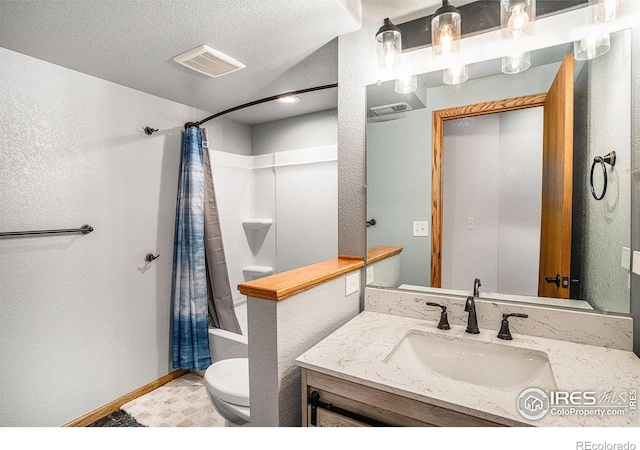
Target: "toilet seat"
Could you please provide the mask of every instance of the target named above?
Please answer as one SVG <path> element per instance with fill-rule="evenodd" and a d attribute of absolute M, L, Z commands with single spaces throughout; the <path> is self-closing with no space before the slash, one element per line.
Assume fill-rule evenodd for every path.
<path fill-rule="evenodd" d="M 208 391 L 214 396 L 223 401 L 236 405 L 250 407 L 249 395 L 248 358 L 233 358 L 221 360 L 211 365 L 205 372 L 204 381 Z"/>

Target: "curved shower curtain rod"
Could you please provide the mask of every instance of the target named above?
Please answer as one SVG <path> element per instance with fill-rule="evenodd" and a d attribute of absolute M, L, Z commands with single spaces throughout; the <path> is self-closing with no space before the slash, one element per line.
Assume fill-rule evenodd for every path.
<path fill-rule="evenodd" d="M 301 94 L 316 91 L 338 87 L 337 83 L 334 84 L 325 85 L 294 91 L 288 92 L 265 98 L 235 107 L 210 116 L 197 122 L 189 122 L 184 125 L 185 130 L 192 126 L 198 127 L 204 123 L 221 116 L 247 107 L 253 106 L 271 101 L 276 100 L 282 97 Z"/>

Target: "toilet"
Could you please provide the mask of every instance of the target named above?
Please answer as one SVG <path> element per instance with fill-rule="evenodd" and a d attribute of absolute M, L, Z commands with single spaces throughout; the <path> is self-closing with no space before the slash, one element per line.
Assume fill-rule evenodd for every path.
<path fill-rule="evenodd" d="M 215 328 L 209 328 L 209 342 L 213 364 L 204 371 L 203 380 L 211 402 L 220 415 L 226 419 L 226 426 L 232 427 L 248 425 L 250 420 L 249 376 L 248 361 L 248 341 L 246 336 Z"/>
<path fill-rule="evenodd" d="M 248 363 L 248 358 L 231 358 L 217 361 L 206 369 L 204 377 L 204 382 L 211 401 L 216 410 L 227 420 L 227 426 L 241 426 L 250 423 L 250 415 Z"/>

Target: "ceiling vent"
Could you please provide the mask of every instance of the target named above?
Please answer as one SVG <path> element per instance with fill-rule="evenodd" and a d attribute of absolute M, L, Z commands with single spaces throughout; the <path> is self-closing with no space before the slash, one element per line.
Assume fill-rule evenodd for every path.
<path fill-rule="evenodd" d="M 370 108 L 372 115 L 367 119 L 371 122 L 376 122 L 396 120 L 405 117 L 407 112 L 412 110 L 412 107 L 406 102 L 397 103 L 391 104 L 375 107 Z"/>
<path fill-rule="evenodd" d="M 211 77 L 219 77 L 242 69 L 247 66 L 230 57 L 220 52 L 205 45 L 203 45 L 194 49 L 177 56 L 173 58 L 176 62 L 201 73 Z"/>
<path fill-rule="evenodd" d="M 371 113 L 372 111 L 373 116 L 382 116 L 410 111 L 412 110 L 411 106 L 406 102 L 400 102 L 402 103 L 397 103 L 380 106 L 371 108 Z"/>

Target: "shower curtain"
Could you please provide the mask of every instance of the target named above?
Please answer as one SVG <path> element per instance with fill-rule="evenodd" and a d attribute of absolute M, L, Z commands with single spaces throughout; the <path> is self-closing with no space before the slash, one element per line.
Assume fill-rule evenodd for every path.
<path fill-rule="evenodd" d="M 235 332 L 240 332 L 234 309 L 224 255 L 210 167 L 207 156 L 208 152 L 203 152 L 203 131 L 197 127 L 190 127 L 184 132 L 181 168 L 179 177 L 174 248 L 172 301 L 173 307 L 173 368 L 204 370 L 211 364 L 208 336 L 208 320 L 215 326 Z"/>

